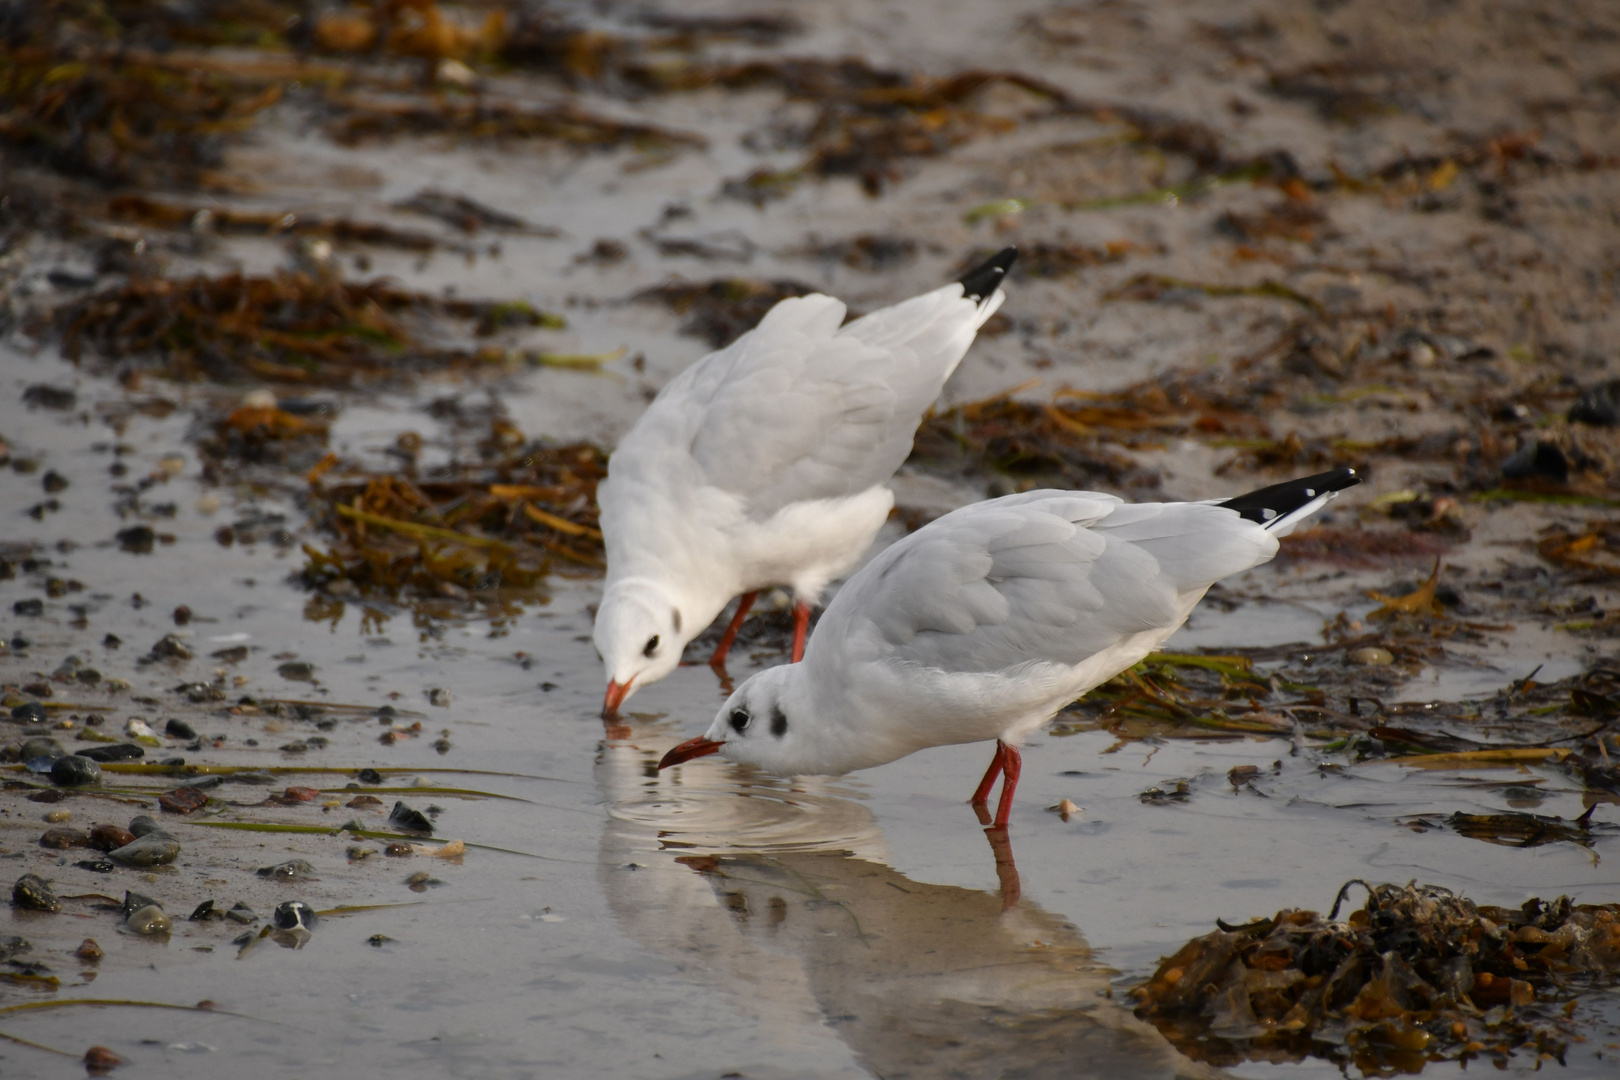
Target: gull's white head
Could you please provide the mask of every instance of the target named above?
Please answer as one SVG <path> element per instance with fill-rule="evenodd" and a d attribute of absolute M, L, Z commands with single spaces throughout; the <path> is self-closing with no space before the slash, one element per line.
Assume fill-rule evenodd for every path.
<path fill-rule="evenodd" d="M 828 765 L 818 744 L 815 720 L 801 681 L 803 664 L 774 666 L 751 677 L 729 696 L 705 735 L 675 747 L 660 761 L 660 768 L 716 752 L 734 761 L 782 775 L 815 774 L 845 771 Z"/>
<path fill-rule="evenodd" d="M 692 632 L 677 603 L 660 585 L 644 579 L 625 579 L 610 586 L 605 592 L 594 622 L 593 641 L 605 664 L 608 681 L 603 710 L 604 717 L 614 716 L 622 702 L 638 689 L 663 678 L 676 668 Z"/>

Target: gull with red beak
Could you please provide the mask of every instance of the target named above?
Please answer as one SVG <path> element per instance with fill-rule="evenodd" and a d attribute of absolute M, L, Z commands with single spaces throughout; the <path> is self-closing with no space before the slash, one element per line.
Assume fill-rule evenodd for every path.
<path fill-rule="evenodd" d="M 707 628 L 734 596 L 742 599 L 710 663 L 720 669 L 757 591 L 780 584 L 793 588 L 796 662 L 802 656 L 810 610 L 828 583 L 849 571 L 867 550 L 894 505 L 887 482 L 909 454 L 916 428 L 983 325 L 1005 299 L 999 287 L 1017 252 L 1010 247 L 951 284 L 844 324 L 846 306 L 820 293 L 781 301 L 731 346 L 702 358 L 667 385 L 616 448 L 597 495 L 609 569 L 592 636 L 609 678 L 602 715 L 610 718 L 633 692 L 668 675 L 678 665 L 685 645 Z"/>
<path fill-rule="evenodd" d="M 660 769 L 714 753 L 779 774 L 837 774 L 877 766 L 929 747 L 994 739 L 996 755 L 970 801 L 989 825 L 987 800 L 998 774 L 1005 777 L 992 828 L 1005 829 L 1022 763 L 1018 745 L 1066 705 L 1158 649 L 1182 623 L 1214 582 L 1271 560 L 1280 538 L 1360 478 L 1342 469 L 1273 486 L 1222 502 L 1126 504 L 1109 494 L 1047 490 L 1013 495 L 955 510 L 889 547 L 848 580 L 828 606 L 800 664 L 774 667 L 752 676 L 731 695 L 706 733 L 667 752 Z"/>

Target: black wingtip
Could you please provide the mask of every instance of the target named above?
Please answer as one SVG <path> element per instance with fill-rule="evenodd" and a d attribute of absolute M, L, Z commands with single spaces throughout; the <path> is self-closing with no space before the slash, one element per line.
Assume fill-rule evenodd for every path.
<path fill-rule="evenodd" d="M 1218 505 L 1235 510 L 1246 519 L 1265 524 L 1302 507 L 1323 493 L 1341 491 L 1358 484 L 1362 481 L 1354 468 L 1342 468 L 1269 486 L 1226 501 Z"/>
<path fill-rule="evenodd" d="M 984 263 L 969 271 L 959 280 L 963 287 L 965 297 L 978 301 L 993 295 L 1017 257 L 1018 251 L 1015 246 L 1008 246 Z"/>

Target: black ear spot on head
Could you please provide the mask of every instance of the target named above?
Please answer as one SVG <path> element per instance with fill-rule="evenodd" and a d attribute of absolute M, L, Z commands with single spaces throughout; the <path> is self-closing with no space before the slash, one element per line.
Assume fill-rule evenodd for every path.
<path fill-rule="evenodd" d="M 741 733 L 748 727 L 751 721 L 751 716 L 745 709 L 739 708 L 733 710 L 730 716 L 730 725 L 736 732 Z"/>
<path fill-rule="evenodd" d="M 772 712 L 771 729 L 771 734 L 778 738 L 784 736 L 787 730 L 788 722 L 787 717 L 780 707 L 774 707 Z"/>
<path fill-rule="evenodd" d="M 672 609 L 672 626 L 675 632 L 680 633 L 682 626 L 682 618 L 679 609 Z"/>

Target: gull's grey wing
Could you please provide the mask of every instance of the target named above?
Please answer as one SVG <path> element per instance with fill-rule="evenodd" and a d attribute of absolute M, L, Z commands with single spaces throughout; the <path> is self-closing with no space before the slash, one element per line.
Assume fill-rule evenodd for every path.
<path fill-rule="evenodd" d="M 851 660 L 886 658 L 899 663 L 956 672 L 993 673 L 1037 660 L 1074 665 L 1138 632 L 1172 628 L 1180 622 L 1188 594 L 1273 557 L 1276 539 L 1232 510 L 1205 504 L 1169 503 L 1126 505 L 1108 495 L 1042 490 L 977 504 L 944 516 L 888 549 L 850 579 L 829 605 L 816 631 Z"/>
<path fill-rule="evenodd" d="M 978 327 L 999 304 L 1000 294 L 981 304 L 964 298 L 957 283 L 861 318 L 839 329 L 846 309 L 841 302 L 820 294 L 781 301 L 755 328 L 726 349 L 704 358 L 671 384 L 649 410 L 649 426 L 663 425 L 688 450 L 706 482 L 743 498 L 751 516 L 764 517 L 793 502 L 853 495 L 886 481 L 907 457 L 921 417 L 969 346 Z"/>

